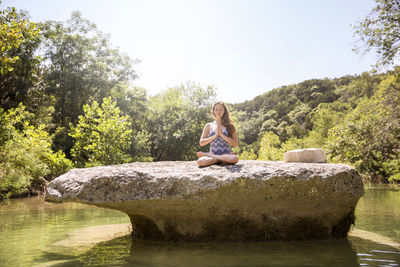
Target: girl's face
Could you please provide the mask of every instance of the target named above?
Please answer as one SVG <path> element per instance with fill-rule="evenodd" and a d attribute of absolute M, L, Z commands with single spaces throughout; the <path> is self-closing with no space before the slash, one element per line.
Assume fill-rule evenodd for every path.
<path fill-rule="evenodd" d="M 214 115 L 217 118 L 222 118 L 222 117 L 224 114 L 224 107 L 220 104 L 218 104 L 214 106 L 214 111 L 213 109 Z"/>

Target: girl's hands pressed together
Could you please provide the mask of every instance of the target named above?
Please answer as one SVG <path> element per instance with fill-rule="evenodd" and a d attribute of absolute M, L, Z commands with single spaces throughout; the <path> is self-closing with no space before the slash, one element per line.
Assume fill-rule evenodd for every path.
<path fill-rule="evenodd" d="M 218 123 L 217 121 L 217 134 L 218 136 L 222 136 L 222 125 L 220 120 Z"/>

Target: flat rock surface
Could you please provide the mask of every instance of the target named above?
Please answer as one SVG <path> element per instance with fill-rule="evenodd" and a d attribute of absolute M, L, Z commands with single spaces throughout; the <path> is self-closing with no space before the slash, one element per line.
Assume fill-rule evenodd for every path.
<path fill-rule="evenodd" d="M 314 163 L 294 163 L 255 161 L 241 161 L 235 165 L 214 165 L 202 168 L 197 167 L 196 162 L 190 161 L 171 161 L 144 163 L 140 162 L 120 165 L 107 166 L 79 169 L 74 169 L 52 181 L 47 189 L 46 201 L 73 201 L 94 203 L 98 202 L 155 199 L 163 198 L 169 196 L 182 197 L 186 195 L 196 193 L 200 190 L 211 190 L 231 183 L 240 178 L 264 181 L 278 177 L 296 180 L 308 180 L 314 178 L 325 178 L 334 176 L 340 173 L 347 173 L 358 176 L 357 172 L 350 166 L 342 164 Z M 362 183 L 360 179 L 359 187 L 342 188 L 356 195 L 363 195 Z"/>

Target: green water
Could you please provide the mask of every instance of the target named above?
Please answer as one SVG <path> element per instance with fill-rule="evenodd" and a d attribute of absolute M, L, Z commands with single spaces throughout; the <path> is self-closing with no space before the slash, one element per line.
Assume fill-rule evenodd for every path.
<path fill-rule="evenodd" d="M 42 197 L 29 198 L 12 200 L 0 203 L 0 266 L 32 266 L 56 260 L 70 260 L 53 266 L 216 266 L 400 266 L 400 251 L 393 247 L 354 237 L 350 238 L 300 242 L 219 243 L 176 243 L 141 241 L 133 241 L 129 236 L 98 244 L 87 253 L 76 258 L 69 258 L 62 255 L 45 253 L 45 249 L 53 243 L 65 239 L 72 230 L 97 225 L 129 223 L 128 215 L 116 211 L 85 205 L 72 203 L 56 204 L 44 202 Z M 395 191 L 384 188 L 378 189 L 367 189 L 364 196 L 360 199 L 356 211 L 356 228 L 373 232 L 388 237 L 400 244 L 400 191 Z"/>

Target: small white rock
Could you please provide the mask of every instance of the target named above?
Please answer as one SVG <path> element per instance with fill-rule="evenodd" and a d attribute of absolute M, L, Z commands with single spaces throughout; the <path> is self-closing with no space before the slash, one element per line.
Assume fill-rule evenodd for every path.
<path fill-rule="evenodd" d="M 309 148 L 307 149 L 298 149 L 289 151 L 284 153 L 284 161 L 287 162 L 300 162 L 317 163 L 321 163 L 326 162 L 326 153 L 323 149 L 319 148 Z"/>

